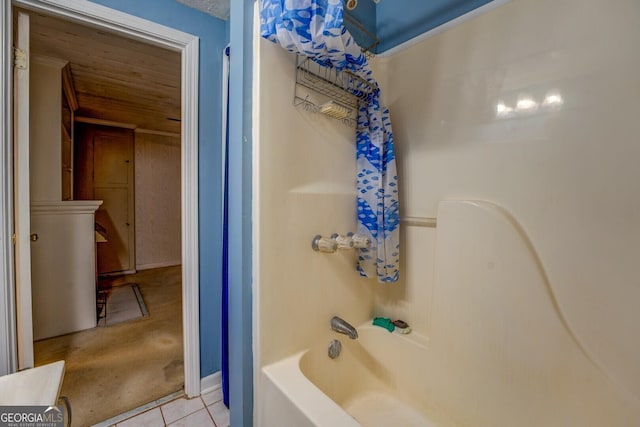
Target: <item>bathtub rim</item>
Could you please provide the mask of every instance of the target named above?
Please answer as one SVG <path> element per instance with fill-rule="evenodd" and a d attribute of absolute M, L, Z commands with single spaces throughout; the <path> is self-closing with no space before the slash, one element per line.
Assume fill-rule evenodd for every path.
<path fill-rule="evenodd" d="M 310 352 L 319 350 L 312 346 L 264 366 L 261 370 L 263 374 L 312 424 L 319 426 L 338 426 L 350 427 L 361 426 L 361 424 L 339 404 L 321 390 L 304 372 L 301 365 L 302 358 Z M 368 321 L 359 325 L 357 329 L 362 332 L 361 337 L 366 340 L 366 334 L 377 334 L 392 335 L 389 339 L 400 340 L 403 345 L 415 346 L 415 348 L 425 352 L 428 348 L 429 337 L 413 332 L 406 335 L 395 332 L 391 333 L 384 329 L 373 325 Z M 327 337 L 332 337 L 337 334 L 329 331 Z"/>
<path fill-rule="evenodd" d="M 305 376 L 300 367 L 300 360 L 311 349 L 306 349 L 263 367 L 262 372 L 295 407 L 314 425 L 321 426 L 360 427 L 361 425 L 348 413 L 328 396 L 321 391 L 310 379 Z"/>

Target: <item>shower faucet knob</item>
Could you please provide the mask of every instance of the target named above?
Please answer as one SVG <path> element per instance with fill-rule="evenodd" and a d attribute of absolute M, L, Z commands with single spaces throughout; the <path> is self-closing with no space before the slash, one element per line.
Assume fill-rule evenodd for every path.
<path fill-rule="evenodd" d="M 366 236 L 363 235 L 350 232 L 350 233 L 346 234 L 351 238 L 353 245 L 354 248 L 369 248 L 371 245 L 371 239 Z"/>
<path fill-rule="evenodd" d="M 316 235 L 312 241 L 312 247 L 314 251 L 316 251 L 328 253 L 332 253 L 336 251 L 338 247 L 338 244 L 335 239 L 322 237 L 321 235 Z"/>
<path fill-rule="evenodd" d="M 337 243 L 337 245 L 338 249 L 351 249 L 355 246 L 354 245 L 352 238 L 350 236 L 340 235 L 339 233 L 335 233 L 331 235 L 331 239 L 334 239 Z"/>

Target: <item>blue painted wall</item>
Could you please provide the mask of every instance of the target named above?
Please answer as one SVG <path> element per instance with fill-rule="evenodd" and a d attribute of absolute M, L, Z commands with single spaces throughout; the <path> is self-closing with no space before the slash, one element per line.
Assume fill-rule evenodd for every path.
<path fill-rule="evenodd" d="M 228 24 L 221 20 L 183 5 L 173 0 L 90 0 L 97 3 L 200 37 L 200 65 L 199 69 L 200 83 L 199 125 L 199 195 L 200 305 L 200 360 L 201 378 L 211 374 L 221 369 L 221 328 L 220 324 L 222 239 L 221 230 L 222 226 L 221 209 L 222 192 L 221 171 L 221 152 L 222 53 L 229 40 Z"/>
<path fill-rule="evenodd" d="M 382 0 L 377 4 L 376 13 L 376 35 L 382 41 L 375 52 L 381 53 L 432 29 L 490 2 L 491 0 L 410 0 L 395 1 L 391 0 Z"/>

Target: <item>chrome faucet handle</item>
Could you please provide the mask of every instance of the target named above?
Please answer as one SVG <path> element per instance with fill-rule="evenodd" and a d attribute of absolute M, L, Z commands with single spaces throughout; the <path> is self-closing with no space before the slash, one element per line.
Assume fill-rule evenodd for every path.
<path fill-rule="evenodd" d="M 350 237 L 353 243 L 353 247 L 356 248 L 369 248 L 371 245 L 371 239 L 364 235 L 351 232 L 346 235 Z"/>
<path fill-rule="evenodd" d="M 312 247 L 314 251 L 324 252 L 327 253 L 332 253 L 336 251 L 338 247 L 338 244 L 335 239 L 322 237 L 321 235 L 316 235 L 312 241 Z"/>
<path fill-rule="evenodd" d="M 338 249 L 352 249 L 354 246 L 353 240 L 350 236 L 344 235 L 340 235 L 339 233 L 335 233 L 331 235 L 331 238 L 335 240 L 337 244 Z"/>

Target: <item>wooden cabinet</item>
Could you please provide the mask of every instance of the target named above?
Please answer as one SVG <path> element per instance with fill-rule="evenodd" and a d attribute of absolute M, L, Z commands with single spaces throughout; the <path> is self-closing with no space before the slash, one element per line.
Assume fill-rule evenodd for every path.
<path fill-rule="evenodd" d="M 96 323 L 95 265 L 95 213 L 102 201 L 73 201 L 73 119 L 77 104 L 67 62 L 54 58 L 32 56 L 30 67 L 30 134 L 29 161 L 31 216 L 31 284 L 33 315 L 33 333 L 36 340 L 94 327 Z"/>
<path fill-rule="evenodd" d="M 68 201 L 66 202 L 32 202 L 31 207 L 31 232 L 35 236 L 31 244 L 33 325 L 34 341 L 95 327 L 97 320 L 96 314 L 95 261 L 95 234 L 94 229 L 95 213 L 102 201 Z"/>

